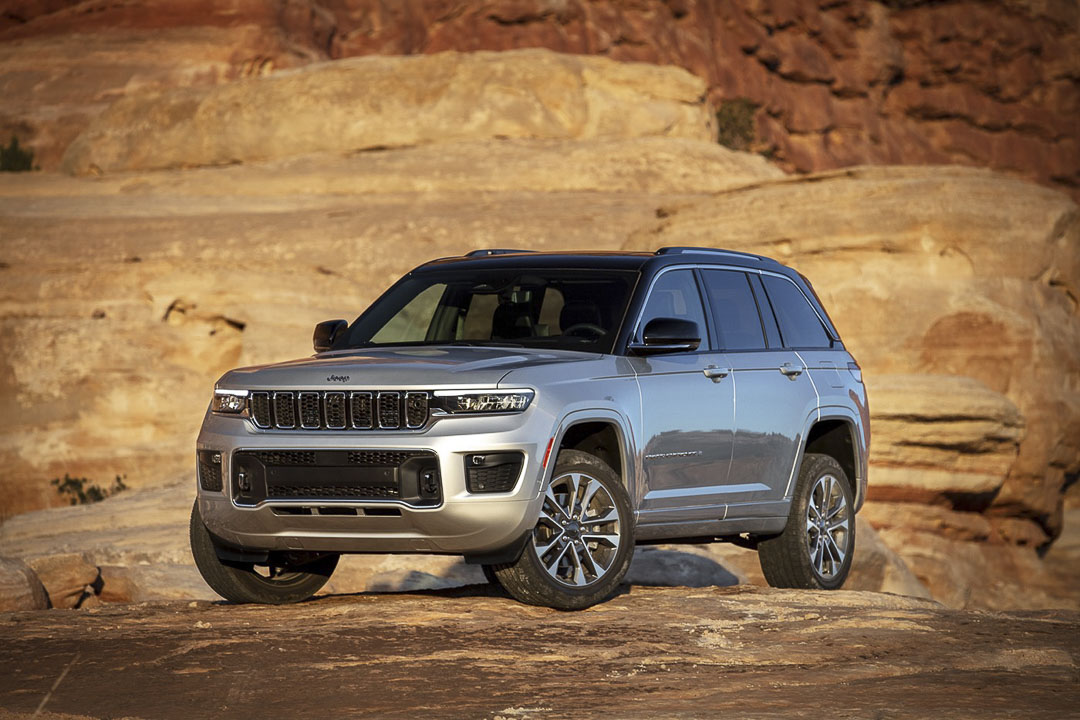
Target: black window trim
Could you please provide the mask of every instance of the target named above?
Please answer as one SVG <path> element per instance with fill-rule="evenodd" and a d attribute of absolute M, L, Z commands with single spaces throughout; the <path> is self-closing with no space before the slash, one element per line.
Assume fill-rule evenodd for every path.
<path fill-rule="evenodd" d="M 709 353 L 733 353 L 766 352 L 784 350 L 843 350 L 842 341 L 832 332 L 830 323 L 824 320 L 815 302 L 811 300 L 797 283 L 784 273 L 756 268 L 723 264 L 708 264 L 699 262 L 668 265 L 660 268 L 652 278 L 634 322 L 622 350 L 624 355 L 628 354 L 628 345 L 640 340 L 641 322 L 656 283 L 663 274 L 669 271 L 679 269 L 688 269 L 693 270 L 706 319 L 709 349 L 703 351 L 700 346 L 696 351 L 676 354 L 689 355 Z M 796 347 L 788 346 L 784 338 L 770 298 L 762 282 L 762 291 L 773 315 L 777 330 L 782 342 L 782 347 L 769 347 L 764 325 L 764 317 L 760 318 L 767 347 L 763 350 L 725 350 L 715 349 L 711 325 L 711 307 L 705 303 L 706 296 L 699 270 L 709 269 L 728 270 L 761 276 L 768 275 L 780 278 L 792 284 L 804 298 L 817 317 L 830 341 L 830 348 Z M 759 313 L 763 312 L 759 304 Z"/>
<path fill-rule="evenodd" d="M 627 345 L 641 341 L 639 333 L 643 330 L 641 323 L 656 284 L 665 273 L 675 270 L 690 270 L 699 294 L 699 300 L 706 323 L 705 332 L 706 336 L 696 350 L 671 354 L 684 356 L 715 353 L 710 324 L 710 316 L 698 271 L 701 267 L 711 267 L 698 264 L 679 264 L 664 266 L 653 276 L 634 323 L 632 332 L 627 339 Z M 629 348 L 624 348 L 625 355 Z"/>
<path fill-rule="evenodd" d="M 757 310 L 762 337 L 765 347 L 757 349 L 727 349 L 719 347 L 719 333 L 718 328 L 715 337 L 715 342 L 712 346 L 714 352 L 727 354 L 767 352 L 771 350 L 782 349 L 769 346 L 768 338 L 755 290 L 749 276 L 756 273 L 756 269 L 724 266 L 704 266 L 698 266 L 699 282 L 701 283 L 703 296 L 708 299 L 706 310 L 708 321 L 718 326 L 718 321 L 713 315 L 713 310 L 711 299 L 704 281 L 704 270 L 716 270 L 737 272 L 741 273 L 749 289 Z"/>
<path fill-rule="evenodd" d="M 831 343 L 828 348 L 800 346 L 798 347 L 789 345 L 785 339 L 779 320 L 776 316 L 772 301 L 767 289 L 762 282 L 763 289 L 771 307 L 777 324 L 777 328 L 785 349 L 792 350 L 816 351 L 841 349 L 836 346 L 841 342 L 839 338 L 834 335 L 830 328 L 830 324 L 824 320 L 815 303 L 810 299 L 799 285 L 789 277 L 781 273 L 757 270 L 759 275 L 767 275 L 780 278 L 793 285 L 810 307 L 819 321 L 826 336 Z"/>

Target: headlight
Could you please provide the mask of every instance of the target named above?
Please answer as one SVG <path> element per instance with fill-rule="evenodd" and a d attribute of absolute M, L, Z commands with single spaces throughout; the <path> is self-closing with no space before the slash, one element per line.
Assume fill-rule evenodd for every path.
<path fill-rule="evenodd" d="M 211 410 L 217 413 L 238 414 L 243 412 L 247 406 L 247 398 L 249 394 L 247 390 L 231 390 L 215 389 L 214 395 L 211 406 Z"/>
<path fill-rule="evenodd" d="M 434 392 L 438 407 L 451 414 L 508 413 L 522 412 L 528 407 L 534 396 L 534 391 L 526 389 L 508 390 L 443 391 Z"/>

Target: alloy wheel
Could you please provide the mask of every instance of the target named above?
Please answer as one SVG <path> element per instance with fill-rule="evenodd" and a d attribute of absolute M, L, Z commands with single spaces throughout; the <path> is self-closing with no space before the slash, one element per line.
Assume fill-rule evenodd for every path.
<path fill-rule="evenodd" d="M 533 546 L 540 563 L 551 577 L 562 585 L 578 588 L 594 584 L 606 575 L 613 565 L 622 540 L 621 533 L 622 524 L 617 507 L 611 494 L 598 479 L 582 472 L 570 472 L 553 479 L 546 492 L 538 523 L 533 534 Z"/>
<path fill-rule="evenodd" d="M 840 572 L 846 556 L 850 521 L 847 500 L 839 481 L 836 477 L 830 474 L 824 474 L 816 481 L 811 491 L 807 506 L 806 529 L 806 540 L 812 566 L 817 574 L 824 580 L 833 580 Z"/>

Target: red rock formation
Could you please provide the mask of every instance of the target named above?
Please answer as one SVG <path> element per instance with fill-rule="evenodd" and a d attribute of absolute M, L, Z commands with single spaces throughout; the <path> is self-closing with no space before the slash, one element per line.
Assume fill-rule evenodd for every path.
<path fill-rule="evenodd" d="M 804 172 L 864 163 L 912 164 L 953 163 L 987 166 L 1062 187 L 1076 196 L 1080 187 L 1080 44 L 1077 2 L 966 1 L 939 3 L 857 0 L 810 2 L 795 0 L 650 0 L 634 3 L 533 0 L 497 0 L 493 2 L 389 3 L 378 0 L 324 0 L 339 22 L 329 50 L 333 57 L 374 53 L 402 54 L 540 46 L 566 52 L 604 54 L 617 59 L 680 65 L 707 79 L 714 103 L 745 97 L 759 107 L 752 147 L 768 153 L 786 169 Z"/>
<path fill-rule="evenodd" d="M 0 14 L 0 40 L 75 33 L 152 32 L 167 28 L 259 28 L 265 40 L 261 48 L 248 41 L 230 59 L 239 75 L 253 62 L 281 66 L 310 60 L 372 54 L 408 54 L 535 47 L 681 66 L 707 79 L 714 103 L 746 98 L 757 107 L 749 146 L 766 153 L 787 170 L 806 172 L 857 164 L 960 163 L 1013 172 L 1080 195 L 1080 8 L 1075 0 L 961 0 L 931 3 L 912 0 L 642 0 L 635 2 L 568 0 L 296 0 L 256 1 L 21 0 Z M 64 150 L 43 148 L 48 165 Z M 16 115 L 0 129 L 20 129 Z M 70 131 L 56 141 L 70 141 Z"/>

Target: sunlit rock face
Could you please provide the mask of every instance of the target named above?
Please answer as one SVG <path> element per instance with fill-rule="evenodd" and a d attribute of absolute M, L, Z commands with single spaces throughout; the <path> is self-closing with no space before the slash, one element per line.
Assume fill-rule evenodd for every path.
<path fill-rule="evenodd" d="M 113 101 L 132 92 L 178 87 L 206 87 L 324 60 L 373 55 L 411 55 L 533 48 L 682 67 L 702 79 L 715 106 L 738 100 L 723 114 L 737 144 L 766 152 L 784 169 L 805 172 L 862 164 L 958 164 L 984 166 L 1019 174 L 1079 196 L 1080 148 L 1075 119 L 1080 109 L 1080 10 L 1075 2 L 880 2 L 873 0 L 821 3 L 780 0 L 612 1 L 478 0 L 438 3 L 331 0 L 267 3 L 254 0 L 115 2 L 22 0 L 0 16 L 0 82 L 8 102 L 0 111 L 0 132 L 5 139 L 14 131 L 36 149 L 42 168 L 56 168 L 68 144 Z"/>
<path fill-rule="evenodd" d="M 868 518 L 935 596 L 951 604 L 1010 602 L 992 598 L 999 577 L 1029 578 L 1031 586 L 1058 582 L 1044 574 L 1035 550 L 1063 531 L 1064 487 L 1080 468 L 1080 213 L 1064 194 L 983 170 L 932 168 L 863 168 L 763 183 L 678 209 L 639 232 L 623 247 L 630 249 L 683 244 L 703 244 L 770 255 L 797 268 L 813 282 L 850 349 L 862 366 L 869 393 L 872 424 Z"/>

